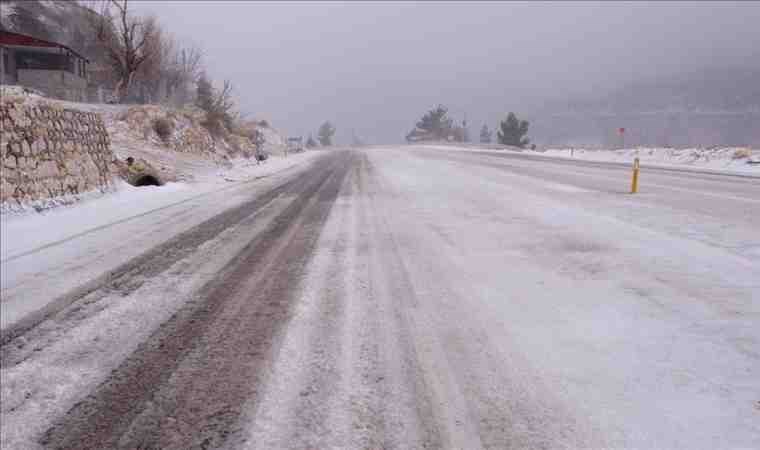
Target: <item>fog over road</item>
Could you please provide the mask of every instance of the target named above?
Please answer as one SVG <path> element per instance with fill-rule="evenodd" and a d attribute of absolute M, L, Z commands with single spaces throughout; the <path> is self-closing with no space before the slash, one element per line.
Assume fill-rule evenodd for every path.
<path fill-rule="evenodd" d="M 415 146 L 326 150 L 306 164 L 268 178 L 189 201 L 3 261 L 3 299 L 49 298 L 48 306 L 3 325 L 1 448 L 251 448 L 760 448 L 760 178 L 642 167 L 640 194 L 628 195 L 630 169 L 619 165 Z M 65 245 L 70 263 L 44 266 Z"/>

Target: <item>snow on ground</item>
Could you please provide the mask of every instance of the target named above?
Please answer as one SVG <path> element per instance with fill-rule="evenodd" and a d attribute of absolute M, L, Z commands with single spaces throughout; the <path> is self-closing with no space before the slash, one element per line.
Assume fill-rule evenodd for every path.
<path fill-rule="evenodd" d="M 65 330 L 55 337 L 52 345 L 37 350 L 32 358 L 2 368 L 1 397 L 0 448 L 42 449 L 38 439 L 60 417 L 91 391 L 93 387 L 103 382 L 113 370 L 162 324 L 167 320 L 206 283 L 224 268 L 240 250 L 241 243 L 248 242 L 268 224 L 271 214 L 265 212 L 246 225 L 233 227 L 223 232 L 216 238 L 201 245 L 195 254 L 177 263 L 163 274 L 152 278 L 130 295 L 124 296 L 117 290 L 98 303 L 103 305 L 87 312 L 88 317 L 72 329 Z M 112 249 L 111 253 L 128 258 L 124 251 Z"/>
<path fill-rule="evenodd" d="M 640 148 L 615 150 L 571 148 L 550 149 L 542 150 L 496 149 L 492 146 L 444 144 L 424 144 L 417 147 L 435 149 L 493 153 L 498 154 L 511 153 L 528 156 L 584 160 L 604 162 L 631 163 L 637 156 L 643 165 L 651 166 L 688 168 L 729 173 L 760 174 L 760 151 L 755 149 L 740 147 L 708 148 L 688 148 L 684 149 L 664 148 Z"/>
<path fill-rule="evenodd" d="M 454 155 L 406 147 L 377 147 L 365 152 L 367 160 L 344 186 L 325 226 L 303 283 L 301 300 L 284 338 L 263 397 L 240 422 L 249 435 L 246 448 L 422 448 L 707 449 L 760 448 L 758 359 L 760 255 L 746 251 L 760 244 L 756 237 L 759 200 L 745 194 L 754 188 L 755 179 L 707 176 L 669 171 L 647 175 L 647 190 L 636 197 L 616 188 L 618 167 L 593 165 L 568 171 L 565 164 L 547 164 L 536 158 L 507 159 L 478 154 Z M 427 438 L 420 414 L 443 439 Z M 404 375 L 418 383 L 413 390 Z"/>
<path fill-rule="evenodd" d="M 724 244 L 732 234 L 748 237 L 741 246 L 757 245 L 757 199 L 739 197 L 731 202 L 732 214 L 709 215 L 698 208 L 718 208 L 730 202 L 684 192 L 653 189 L 638 198 L 606 189 L 604 178 L 592 181 L 587 173 L 568 174 L 564 184 L 589 187 L 587 192 L 562 192 L 544 187 L 545 181 L 554 182 L 550 175 L 527 182 L 520 170 L 458 162 L 376 152 L 372 159 L 376 173 L 394 194 L 382 196 L 390 227 L 395 232 L 420 304 L 427 302 L 439 335 L 446 341 L 447 357 L 468 400 L 470 414 L 480 418 L 485 447 L 564 448 L 756 448 L 760 445 L 758 359 L 760 304 L 760 269 L 753 258 Z M 724 234 L 713 237 L 703 236 L 700 230 L 722 227 Z M 675 232 L 670 225 L 688 218 L 693 222 Z M 638 220 L 628 217 L 630 209 L 637 210 Z M 709 190 L 711 181 L 705 178 L 702 189 Z M 698 189 L 699 179 L 690 181 Z"/>
<path fill-rule="evenodd" d="M 756 179 L 704 176 L 667 171 L 652 175 L 643 193 L 634 197 L 617 189 L 616 167 L 590 165 L 572 171 L 531 158 L 509 161 L 484 155 L 443 155 L 439 152 L 389 148 L 363 151 L 330 212 L 300 287 L 301 300 L 274 356 L 276 360 L 259 404 L 252 404 L 240 422 L 255 448 L 293 444 L 314 448 L 440 447 L 461 448 L 760 448 L 758 360 L 760 255 L 741 250 L 759 245 L 756 235 L 759 200 L 750 195 Z M 108 306 L 16 365 L 2 369 L 2 448 L 33 448 L 33 439 L 102 380 L 205 282 L 216 276 L 229 260 L 266 225 L 266 217 L 255 216 L 247 225 L 234 227 L 128 296 L 101 303 Z M 69 263 L 73 275 L 96 263 L 100 272 L 142 251 L 177 230 L 177 222 L 189 226 L 255 193 L 252 189 L 222 191 L 229 179 L 243 179 L 257 167 L 206 173 L 197 184 L 177 184 L 169 189 L 197 189 L 208 184 L 218 188 L 192 208 L 168 208 L 92 239 L 80 239 L 11 263 L 22 268 L 38 263 L 34 273 L 16 273 L 7 297 L 5 273 L 3 302 L 48 297 Z M 80 225 L 89 221 L 81 212 L 99 199 L 45 213 L 46 223 Z M 117 220 L 120 207 L 132 208 L 132 200 L 105 208 Z M 160 195 L 162 187 L 133 190 Z M 427 430 L 444 435 L 439 441 L 428 439 Z M 308 152 L 295 158 L 315 158 L 323 152 Z M 10 218 L 21 223 L 34 215 Z"/>
<path fill-rule="evenodd" d="M 85 228 L 94 228 L 190 198 L 228 186 L 232 183 L 250 181 L 261 178 L 312 159 L 319 154 L 311 151 L 299 154 L 292 154 L 287 157 L 272 156 L 260 165 L 251 160 L 235 160 L 230 167 L 221 167 L 210 165 L 203 171 L 198 171 L 195 182 L 170 182 L 160 187 L 156 186 L 135 187 L 119 180 L 113 193 L 101 194 L 97 192 L 86 193 L 78 197 L 76 202 L 61 202 L 62 207 L 38 212 L 32 208 L 1 215 L 3 243 L 0 256 L 3 260 L 28 247 L 31 241 L 37 246 L 75 234 L 73 230 L 81 230 Z M 55 228 L 50 227 L 51 222 L 57 223 Z"/>
<path fill-rule="evenodd" d="M 199 174 L 195 183 L 169 183 L 161 187 L 149 186 L 137 188 L 122 182 L 115 193 L 104 195 L 85 195 L 79 202 L 38 213 L 28 209 L 21 213 L 0 215 L 0 229 L 3 301 L 0 305 L 0 327 L 4 329 L 30 313 L 43 307 L 55 297 L 120 263 L 129 254 L 149 248 L 184 227 L 189 226 L 249 198 L 246 187 L 249 183 L 298 166 L 304 166 L 324 153 L 316 151 L 294 154 L 284 157 L 273 156 L 260 165 L 250 161 L 238 161 L 230 168 L 215 168 Z M 117 227 L 135 238 L 147 234 L 117 258 L 108 259 L 109 228 Z M 42 289 L 32 281 L 43 273 L 50 278 L 50 283 Z M 55 271 L 75 270 L 76 277 L 55 278 Z M 173 217 L 195 211 L 193 215 L 175 224 Z M 162 219 L 167 221 L 165 229 L 151 230 L 150 226 L 156 226 Z M 214 205 L 202 206 L 212 200 Z M 53 250 L 40 252 L 49 247 Z"/>
<path fill-rule="evenodd" d="M 732 147 L 724 148 L 687 148 L 683 149 L 665 148 L 644 148 L 612 150 L 564 149 L 548 149 L 540 154 L 555 157 L 569 157 L 596 161 L 629 162 L 638 157 L 642 163 L 669 166 L 688 166 L 698 168 L 754 173 L 760 174 L 760 152 L 748 148 Z M 756 161 L 756 164 L 751 164 L 747 161 Z"/>

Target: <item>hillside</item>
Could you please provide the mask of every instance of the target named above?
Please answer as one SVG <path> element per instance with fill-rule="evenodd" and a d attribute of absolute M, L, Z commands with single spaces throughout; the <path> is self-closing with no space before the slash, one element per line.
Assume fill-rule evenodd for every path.
<path fill-rule="evenodd" d="M 748 68 L 720 68 L 666 78 L 642 80 L 599 95 L 548 103 L 531 115 L 531 135 L 542 145 L 570 145 L 614 147 L 643 145 L 648 146 L 704 147 L 715 146 L 760 146 L 760 129 L 756 125 L 760 120 L 760 69 Z M 624 142 L 616 131 L 625 127 Z"/>
<path fill-rule="evenodd" d="M 615 112 L 622 113 L 668 111 L 739 112 L 760 111 L 760 68 L 719 68 L 665 78 L 652 78 L 627 85 L 599 97 L 570 100 L 565 106 L 569 111 L 599 112 Z"/>
<path fill-rule="evenodd" d="M 275 157 L 284 156 L 287 139 L 266 121 L 242 121 L 236 120 L 210 132 L 207 113 L 193 105 L 193 101 L 173 102 L 167 96 L 154 102 L 159 104 L 144 104 L 134 97 L 128 99 L 130 104 L 77 103 L 41 97 L 41 92 L 25 90 L 15 86 L 4 86 L 1 91 L 3 102 L 12 103 L 13 114 L 35 118 L 39 110 L 52 110 L 53 120 L 57 120 L 56 111 L 66 111 L 66 115 L 85 117 L 101 126 L 91 113 L 96 113 L 102 120 L 102 128 L 110 145 L 97 149 L 97 154 L 110 162 L 103 175 L 106 179 L 116 176 L 140 187 L 148 175 L 157 185 L 175 181 L 199 181 L 217 178 L 218 173 L 254 164 L 255 144 L 250 140 L 256 130 L 264 135 L 264 152 Z M 67 45 L 90 59 L 88 70 L 90 83 L 103 87 L 113 87 L 113 69 L 97 62 L 107 60 L 91 29 L 96 13 L 77 2 L 56 0 L 4 1 L 0 5 L 0 24 L 4 29 Z M 30 190 L 29 186 L 42 186 L 68 177 L 69 173 L 50 175 L 37 169 L 46 165 L 35 152 L 27 160 L 32 177 L 3 186 L 3 204 L 12 197 L 13 208 L 38 200 L 47 205 L 58 203 L 61 192 L 42 189 Z M 80 183 L 83 187 L 69 190 L 75 197 L 93 190 L 92 184 Z M 224 102 L 230 106 L 224 113 L 237 118 L 231 95 Z M 27 131 L 28 121 L 20 120 L 17 131 L 23 135 Z M 188 91 L 196 90 L 190 77 L 185 85 Z M 9 139 L 7 145 L 21 145 L 21 140 Z M 98 189 L 108 190 L 110 183 L 102 182 Z M 79 180 L 80 175 L 74 174 L 72 179 Z M 14 150 L 3 147 L 3 152 Z M 63 155 L 64 160 L 73 158 Z"/>
<path fill-rule="evenodd" d="M 178 182 L 199 184 L 241 180 L 262 173 L 254 159 L 255 147 L 249 138 L 239 134 L 228 133 L 214 138 L 203 124 L 204 113 L 195 107 L 175 108 L 156 105 L 114 105 L 77 103 L 51 99 L 25 92 L 20 87 L 0 87 L 0 122 L 3 128 L 0 137 L 0 212 L 26 211 L 30 207 L 39 211 L 63 204 L 73 203 L 89 196 L 120 190 L 127 184 L 142 186 Z M 253 127 L 264 135 L 263 150 L 275 161 L 284 161 L 286 140 L 277 129 L 258 123 L 249 125 L 244 131 L 252 133 Z M 282 166 L 283 162 L 275 162 L 274 166 Z"/>
<path fill-rule="evenodd" d="M 94 12 L 75 1 L 61 0 L 3 0 L 0 4 L 0 27 L 7 30 L 30 35 L 41 39 L 48 40 L 64 44 L 76 50 L 91 60 L 98 59 L 99 50 L 92 39 L 88 39 L 87 32 L 91 25 L 91 18 Z"/>

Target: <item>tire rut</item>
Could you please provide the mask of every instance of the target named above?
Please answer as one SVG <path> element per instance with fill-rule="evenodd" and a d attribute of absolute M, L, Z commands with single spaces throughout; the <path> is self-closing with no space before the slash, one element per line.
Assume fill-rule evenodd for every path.
<path fill-rule="evenodd" d="M 18 323 L 0 332 L 0 364 L 5 367 L 16 364 L 25 357 L 18 355 L 19 347 L 12 344 L 14 340 L 27 334 L 36 341 L 44 340 L 46 335 L 57 333 L 62 326 L 70 326 L 70 317 L 61 317 L 63 324 L 55 324 L 55 319 L 76 303 L 92 304 L 105 297 L 114 293 L 127 296 L 143 285 L 145 281 L 162 273 L 178 261 L 188 256 L 204 243 L 213 239 L 226 229 L 241 222 L 264 207 L 280 195 L 299 191 L 298 186 L 302 181 L 296 178 L 284 182 L 246 202 L 179 234 L 163 243 L 124 263 L 115 269 L 53 300 L 46 307 L 22 320 Z M 319 170 L 328 164 L 325 158 L 314 163 L 311 170 Z M 44 322 L 53 319 L 48 326 L 40 326 Z"/>
<path fill-rule="evenodd" d="M 279 331 L 287 321 L 293 301 L 292 289 L 300 278 L 351 162 L 351 154 L 341 154 L 309 173 L 308 177 L 286 184 L 282 190 L 295 190 L 298 196 L 272 223 L 263 233 L 247 244 L 223 271 L 167 322 L 88 397 L 73 408 L 42 437 L 41 443 L 49 448 L 65 449 L 116 448 L 206 448 L 219 446 L 232 432 L 244 402 L 258 393 L 258 383 L 263 381 L 272 352 L 276 350 Z"/>

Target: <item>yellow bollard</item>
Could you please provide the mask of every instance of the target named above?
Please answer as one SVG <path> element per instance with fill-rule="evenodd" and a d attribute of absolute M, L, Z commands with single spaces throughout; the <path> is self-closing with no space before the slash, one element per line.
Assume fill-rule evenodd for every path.
<path fill-rule="evenodd" d="M 638 182 L 640 162 L 638 157 L 634 159 L 633 172 L 632 177 L 631 192 L 632 194 L 637 193 L 638 189 Z"/>

